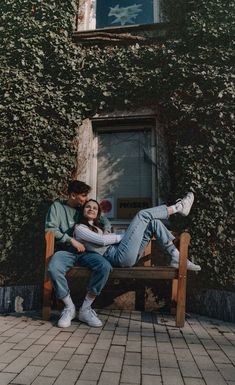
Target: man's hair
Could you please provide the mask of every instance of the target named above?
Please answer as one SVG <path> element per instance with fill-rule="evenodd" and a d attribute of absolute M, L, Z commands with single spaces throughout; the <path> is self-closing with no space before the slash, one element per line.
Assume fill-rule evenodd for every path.
<path fill-rule="evenodd" d="M 67 189 L 69 196 L 72 193 L 76 193 L 81 194 L 85 193 L 87 194 L 91 191 L 91 187 L 85 183 L 81 181 L 76 180 L 72 180 L 74 181 L 69 182 L 68 187 L 68 191 Z"/>

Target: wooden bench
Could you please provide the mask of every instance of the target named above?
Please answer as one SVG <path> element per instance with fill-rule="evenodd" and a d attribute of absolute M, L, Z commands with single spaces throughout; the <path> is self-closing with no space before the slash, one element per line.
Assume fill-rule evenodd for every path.
<path fill-rule="evenodd" d="M 186 287 L 188 248 L 190 241 L 190 234 L 184 231 L 179 237 L 179 245 L 180 257 L 179 270 L 168 266 L 151 266 L 151 262 L 150 259 L 144 262 L 144 266 L 137 266 L 129 268 L 114 268 L 110 275 L 110 278 L 115 279 L 119 279 L 160 280 L 172 280 L 172 292 L 171 299 L 176 305 L 176 327 L 183 327 L 185 322 Z M 43 303 L 42 316 L 44 320 L 50 319 L 52 300 L 52 285 L 47 273 L 49 260 L 54 253 L 54 249 L 55 241 L 53 232 L 46 232 L 45 236 L 46 240 L 45 272 L 43 291 Z M 90 270 L 86 268 L 77 266 L 70 269 L 68 273 L 69 278 L 89 278 Z M 151 241 L 145 252 L 145 255 L 151 254 Z"/>

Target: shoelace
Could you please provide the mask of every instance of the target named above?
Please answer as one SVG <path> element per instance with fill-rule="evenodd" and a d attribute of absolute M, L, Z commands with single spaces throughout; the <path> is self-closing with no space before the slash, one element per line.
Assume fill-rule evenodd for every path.
<path fill-rule="evenodd" d="M 59 318 L 61 318 L 68 315 L 72 315 L 72 309 L 68 308 L 64 308 L 61 314 L 61 317 Z"/>

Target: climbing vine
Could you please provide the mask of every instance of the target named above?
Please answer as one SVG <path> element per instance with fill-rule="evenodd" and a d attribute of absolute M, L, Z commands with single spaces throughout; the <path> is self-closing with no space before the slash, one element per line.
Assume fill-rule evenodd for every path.
<path fill-rule="evenodd" d="M 98 111 L 154 105 L 158 108 L 160 121 L 166 128 L 172 156 L 171 163 L 174 196 L 190 188 L 196 193 L 196 203 L 189 221 L 180 224 L 189 226 L 192 237 L 191 255 L 202 265 L 203 271 L 200 276 L 200 282 L 204 285 L 233 287 L 235 275 L 232 251 L 232 219 L 234 196 L 233 161 L 232 142 L 234 138 L 233 117 L 234 92 L 232 68 L 232 36 L 234 8 L 233 2 L 221 0 L 166 1 L 164 9 L 169 21 L 169 32 L 165 40 L 147 41 L 138 44 L 101 46 L 97 45 L 76 46 L 72 40 L 72 34 L 76 5 L 74 1 L 2 0 L 1 89 L 1 130 L 0 135 L 1 161 L 1 207 L 0 240 L 1 258 L 5 280 L 17 282 L 24 280 L 38 282 L 42 269 L 43 241 L 43 219 L 49 202 L 62 192 L 64 184 L 72 177 L 75 165 L 76 148 L 74 142 L 78 127 L 82 120 Z"/>

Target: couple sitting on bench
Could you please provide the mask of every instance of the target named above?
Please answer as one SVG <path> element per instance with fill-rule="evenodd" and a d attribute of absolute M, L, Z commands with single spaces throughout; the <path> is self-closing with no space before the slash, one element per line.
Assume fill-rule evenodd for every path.
<path fill-rule="evenodd" d="M 74 180 L 68 184 L 68 199 L 64 201 L 56 200 L 49 209 L 46 219 L 46 231 L 53 231 L 58 245 L 62 246 L 62 250 L 56 251 L 49 264 L 48 272 L 53 284 L 57 298 L 61 299 L 65 305 L 57 325 L 63 328 L 69 327 L 76 314 L 75 306 L 70 296 L 68 284 L 65 274 L 72 267 L 77 265 L 89 268 L 91 272 L 86 296 L 78 314 L 79 320 L 93 327 L 99 327 L 103 324 L 91 306 L 96 297 L 101 291 L 105 285 L 112 267 L 129 267 L 134 266 L 142 255 L 145 248 L 153 236 L 161 247 L 165 249 L 171 256 L 171 267 L 179 268 L 179 252 L 173 243 L 174 237 L 161 221 L 176 213 L 187 216 L 193 204 L 194 196 L 191 192 L 171 206 L 163 205 L 139 211 L 131 222 L 124 235 L 119 235 L 111 232 L 110 222 L 103 216 L 98 202 L 87 197 L 92 188 L 83 182 Z M 188 270 L 198 271 L 202 269 L 188 260 L 187 265 Z"/>

